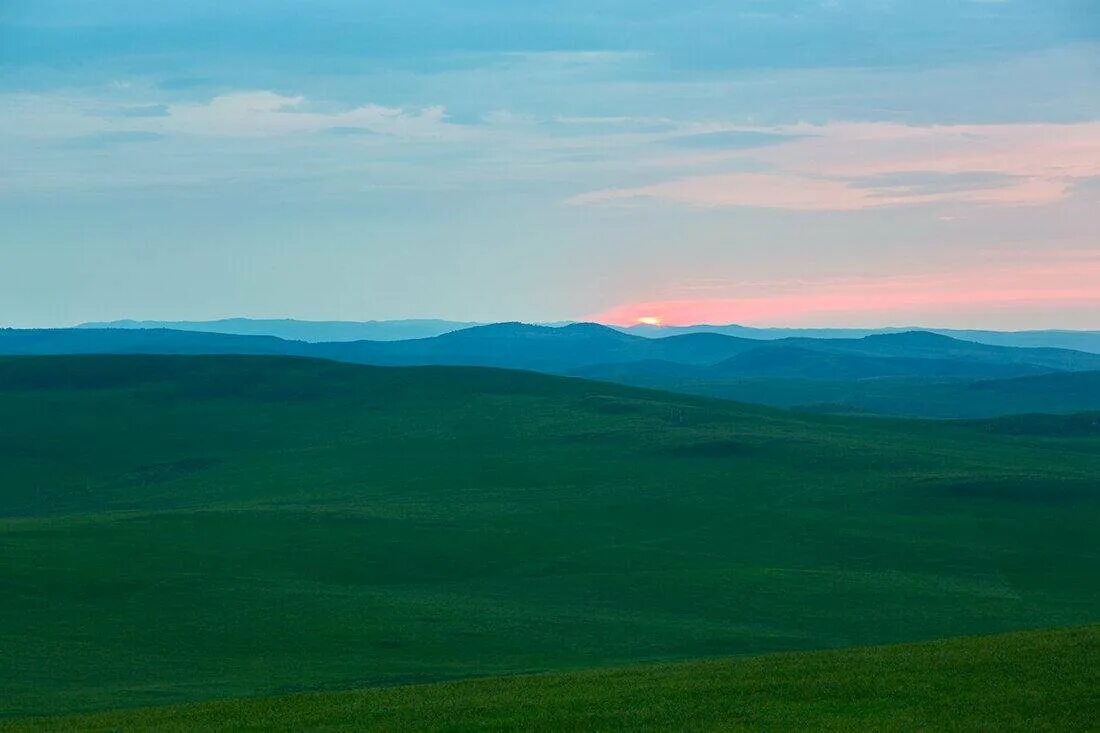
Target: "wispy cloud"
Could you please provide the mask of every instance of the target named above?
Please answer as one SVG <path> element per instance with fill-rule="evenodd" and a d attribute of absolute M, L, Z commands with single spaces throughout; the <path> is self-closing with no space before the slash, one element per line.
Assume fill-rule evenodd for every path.
<path fill-rule="evenodd" d="M 772 132 L 753 130 L 722 130 L 711 132 L 703 132 L 679 135 L 666 138 L 663 142 L 670 145 L 687 148 L 731 150 L 753 148 L 790 142 L 799 136 Z"/>
<path fill-rule="evenodd" d="M 334 128 L 355 129 L 409 138 L 461 138 L 465 127 L 449 122 L 444 106 L 401 107 L 372 104 L 338 106 L 323 100 L 317 101 L 301 95 L 287 95 L 268 90 L 243 90 L 218 95 L 202 100 L 122 105 L 87 94 L 11 94 L 0 96 L 0 106 L 6 113 L 0 121 L 0 135 L 33 139 L 63 138 L 84 135 L 178 134 L 230 138 L 260 138 L 326 131 Z M 132 96 L 149 92 L 138 90 Z"/>
<path fill-rule="evenodd" d="M 403 137 L 428 137 L 453 136 L 462 128 L 446 123 L 444 108 L 437 106 L 414 110 L 371 104 L 338 111 L 326 111 L 313 108 L 303 96 L 288 96 L 269 91 L 247 91 L 221 95 L 204 102 L 169 105 L 166 115 L 155 123 L 160 129 L 190 134 L 235 137 L 262 137 L 329 130 L 336 128 L 353 128 Z"/>
<path fill-rule="evenodd" d="M 667 163 L 691 166 L 704 162 L 730 165 L 749 160 L 766 165 L 768 173 L 735 172 L 684 176 L 641 186 L 597 190 L 573 197 L 572 204 L 610 204 L 652 199 L 705 207 L 757 207 L 808 210 L 848 210 L 954 201 L 981 204 L 1027 205 L 1046 204 L 1063 198 L 1075 183 L 1100 175 L 1100 122 L 1065 124 L 914 126 L 884 123 L 809 125 L 743 131 L 749 133 L 792 136 L 767 147 L 718 152 Z"/>

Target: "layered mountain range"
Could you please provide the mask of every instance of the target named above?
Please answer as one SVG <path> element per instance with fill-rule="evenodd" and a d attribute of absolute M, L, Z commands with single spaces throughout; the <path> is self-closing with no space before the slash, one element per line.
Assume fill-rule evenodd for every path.
<path fill-rule="evenodd" d="M 467 327 L 424 338 L 392 340 L 338 340 L 318 342 L 265 335 L 137 327 L 0 330 L 0 354 L 21 355 L 111 353 L 287 355 L 384 366 L 457 365 L 529 370 L 788 407 L 828 411 L 940 417 L 975 417 L 1027 412 L 1073 412 L 1100 409 L 1100 354 L 1063 348 L 1005 346 L 960 339 L 927 331 L 906 331 L 850 337 L 819 338 L 800 336 L 764 340 L 709 331 L 644 336 L 593 323 L 552 326 L 508 322 Z"/>

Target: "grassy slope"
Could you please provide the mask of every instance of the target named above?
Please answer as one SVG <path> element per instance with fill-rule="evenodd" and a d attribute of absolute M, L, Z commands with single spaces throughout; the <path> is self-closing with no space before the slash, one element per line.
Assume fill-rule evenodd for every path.
<path fill-rule="evenodd" d="M 13 715 L 160 704 L 204 699 L 732 654 L 859 645 L 1095 621 L 1100 603 L 1100 560 L 1096 548 L 1100 443 L 1095 437 L 996 434 L 977 426 L 790 415 L 752 407 L 524 373 L 449 368 L 387 369 L 263 357 L 62 357 L 0 360 L 0 712 Z"/>
<path fill-rule="evenodd" d="M 947 640 L 921 644 L 812 652 L 547 675 L 480 679 L 458 682 L 203 703 L 187 706 L 120 711 L 68 718 L 15 721 L 0 730 L 21 731 L 76 730 L 238 730 L 243 728 L 297 730 L 318 728 L 431 730 L 442 729 L 589 730 L 612 729 L 778 729 L 909 730 L 934 729 L 1006 730 L 1087 730 L 1096 726 L 1100 699 L 1100 627 L 1091 627 Z"/>
<path fill-rule="evenodd" d="M 762 377 L 713 380 L 702 378 L 682 379 L 656 373 L 632 373 L 621 369 L 598 377 L 618 382 L 693 394 L 772 405 L 780 407 L 840 413 L 858 413 L 935 418 L 980 418 L 1023 413 L 1048 413 L 1063 414 L 1100 410 L 1100 372 L 1073 372 L 1004 379 L 971 381 L 916 378 L 893 378 L 832 381 Z"/>

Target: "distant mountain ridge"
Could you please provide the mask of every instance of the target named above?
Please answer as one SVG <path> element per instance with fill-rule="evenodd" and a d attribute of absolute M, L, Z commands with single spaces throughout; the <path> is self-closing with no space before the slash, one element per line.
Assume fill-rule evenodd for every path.
<path fill-rule="evenodd" d="M 1064 374 L 1100 371 L 1100 354 L 1048 347 L 1012 347 L 983 344 L 920 331 L 825 339 L 802 337 L 760 340 L 709 332 L 692 332 L 660 337 L 644 337 L 600 324 L 581 323 L 553 326 L 510 322 L 480 325 L 418 339 L 311 342 L 264 335 L 246 335 L 145 328 L 0 330 L 0 354 L 231 354 L 296 356 L 384 366 L 475 366 L 527 370 L 782 406 L 826 411 L 939 416 L 999 415 L 1026 404 L 1061 412 L 1095 408 L 1100 381 L 1078 380 L 1061 395 L 1056 386 Z M 1025 402 L 1011 397 L 1012 386 L 984 393 L 949 390 L 960 406 L 950 405 L 943 383 L 960 384 L 1051 375 L 1052 382 L 1041 382 L 1048 402 Z M 921 405 L 921 393 L 942 396 L 938 404 Z"/>
<path fill-rule="evenodd" d="M 268 335 L 286 339 L 313 342 L 352 341 L 359 340 L 388 341 L 427 338 L 482 325 L 495 325 L 443 319 L 411 319 L 355 321 L 317 321 L 286 319 L 227 318 L 216 320 L 194 321 L 121 320 L 78 324 L 75 328 L 102 329 L 166 329 L 241 335 Z M 928 328 L 919 326 L 872 328 L 765 328 L 728 324 L 702 324 L 686 326 L 656 326 L 639 324 L 634 326 L 613 328 L 627 334 L 652 338 L 695 333 L 713 333 L 755 340 L 777 340 L 790 338 L 837 339 L 861 338 L 870 335 L 920 331 L 996 346 L 1064 348 L 1100 354 L 1100 331 L 1046 330 L 1006 331 Z M 566 325 L 571 321 L 538 324 L 550 327 Z"/>
<path fill-rule="evenodd" d="M 871 335 L 888 334 L 919 331 L 947 336 L 957 339 L 998 346 L 1063 348 L 1100 354 L 1100 331 L 1078 330 L 1057 330 L 994 331 L 971 329 L 946 329 L 916 326 L 875 328 L 762 328 L 743 326 L 735 324 L 719 325 L 704 324 L 685 326 L 658 326 L 639 324 L 622 328 L 625 332 L 646 337 L 658 337 L 688 333 L 710 332 L 760 340 L 776 340 L 788 338 L 838 339 L 859 338 Z"/>
<path fill-rule="evenodd" d="M 1100 371 L 1100 354 L 1053 348 L 1025 348 L 985 345 L 926 332 L 907 332 L 832 339 L 794 338 L 764 341 L 707 332 L 687 333 L 655 338 L 642 337 L 599 324 L 581 323 L 553 326 L 509 322 L 475 326 L 425 338 L 390 341 L 364 340 L 314 343 L 265 335 L 241 335 L 159 329 L 10 329 L 0 332 L 0 352 L 9 354 L 90 353 L 226 353 L 300 355 L 358 363 L 388 365 L 463 365 L 524 369 L 565 374 L 600 365 L 658 361 L 736 371 L 739 364 L 752 370 L 779 370 L 809 378 L 833 378 L 832 366 L 860 362 L 861 377 L 892 376 L 941 376 L 955 371 L 972 378 L 1025 376 L 1044 371 Z"/>
<path fill-rule="evenodd" d="M 291 319 L 265 319 L 229 318 L 209 321 L 180 321 L 124 320 L 82 323 L 75 327 L 83 329 L 125 329 L 129 330 L 150 329 L 165 329 L 237 335 L 263 335 L 310 342 L 328 342 L 365 340 L 388 341 L 431 337 L 480 324 L 475 323 L 434 319 L 375 320 L 359 322 L 349 321 L 310 321 Z"/>

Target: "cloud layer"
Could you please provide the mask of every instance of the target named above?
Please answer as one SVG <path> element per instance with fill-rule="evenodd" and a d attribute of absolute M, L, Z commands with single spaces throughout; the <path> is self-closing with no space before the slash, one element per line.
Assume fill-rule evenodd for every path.
<path fill-rule="evenodd" d="M 861 124 L 798 125 L 740 132 L 791 136 L 785 141 L 750 151 L 720 152 L 681 161 L 687 165 L 703 163 L 722 165 L 752 162 L 768 172 L 735 172 L 685 176 L 641 186 L 598 190 L 571 198 L 573 204 L 609 204 L 649 199 L 706 207 L 761 207 L 785 209 L 839 211 L 948 202 L 1000 205 L 1041 205 L 1062 199 L 1077 182 L 1100 176 L 1100 122 L 1072 124 L 913 126 L 881 123 Z"/>
<path fill-rule="evenodd" d="M 933 325 L 980 325 L 1012 310 L 1014 322 L 1100 328 L 1100 309 L 1082 293 L 1091 285 L 1055 253 L 1096 249 L 1096 211 L 1100 206 L 1100 24 L 1095 0 L 837 0 L 646 3 L 557 0 L 226 2 L 149 3 L 136 0 L 9 0 L 0 14 L 0 311 L 9 324 L 46 324 L 119 318 L 195 318 L 246 315 L 355 319 L 439 315 L 468 320 L 557 320 L 604 312 L 614 303 L 688 303 L 683 312 L 786 318 L 866 317 L 923 308 Z M 1028 271 L 1012 281 L 989 262 L 1026 255 Z M 1040 274 L 1044 257 L 1060 265 L 1057 274 Z M 827 304 L 868 310 L 822 311 Z"/>

